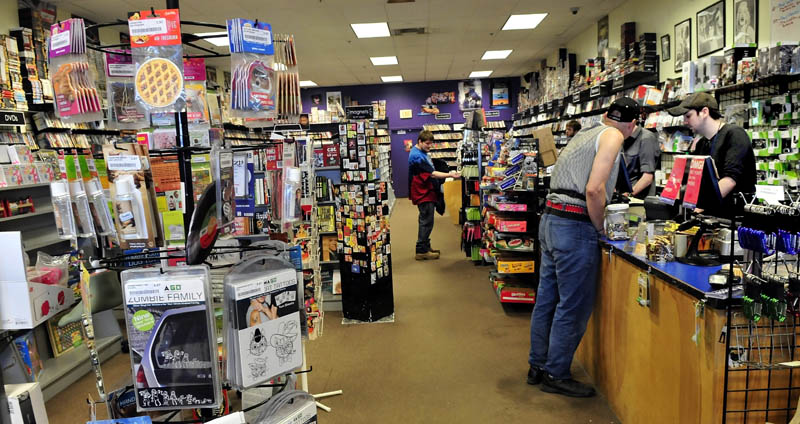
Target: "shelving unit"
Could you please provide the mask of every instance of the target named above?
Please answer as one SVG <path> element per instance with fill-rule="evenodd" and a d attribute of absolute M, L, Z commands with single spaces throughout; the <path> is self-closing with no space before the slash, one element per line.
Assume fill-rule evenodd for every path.
<path fill-rule="evenodd" d="M 432 131 L 434 138 L 434 143 L 428 156 L 434 159 L 440 159 L 446 162 L 452 171 L 457 168 L 459 163 L 457 161 L 458 155 L 457 151 L 463 137 L 461 130 L 453 130 L 452 126 L 448 124 L 431 124 L 423 126 L 423 130 Z"/>

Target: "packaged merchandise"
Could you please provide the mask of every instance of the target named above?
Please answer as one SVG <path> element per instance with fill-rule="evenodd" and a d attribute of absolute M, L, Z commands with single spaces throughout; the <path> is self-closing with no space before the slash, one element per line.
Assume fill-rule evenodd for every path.
<path fill-rule="evenodd" d="M 58 236 L 61 239 L 73 239 L 77 237 L 77 233 L 68 183 L 66 179 L 50 182 L 51 195 L 51 199 L 53 206 L 53 210 Z"/>
<path fill-rule="evenodd" d="M 135 83 L 136 101 L 142 104 L 145 109 L 151 113 L 174 112 L 181 111 L 185 106 L 185 98 L 179 10 L 175 9 L 164 10 L 155 10 L 154 14 L 149 10 L 144 10 L 134 14 L 128 20 L 133 59 L 135 66 Z"/>
<path fill-rule="evenodd" d="M 159 269 L 134 269 L 121 272 L 123 290 L 126 325 L 131 353 L 131 368 L 135 383 L 137 411 L 166 410 L 215 407 L 219 405 L 221 391 L 210 285 L 210 275 L 207 265 Z"/>
<path fill-rule="evenodd" d="M 98 121 L 103 119 L 100 97 L 90 74 L 90 68 L 86 55 L 86 45 L 84 21 L 79 18 L 72 18 L 51 26 L 51 31 L 49 55 L 53 88 L 55 96 L 55 110 L 58 117 L 65 122 L 72 123 Z"/>
<path fill-rule="evenodd" d="M 265 126 L 276 117 L 276 85 L 274 67 L 274 50 L 271 27 L 268 23 L 260 22 L 237 18 L 227 21 L 228 33 L 231 55 L 231 85 L 230 112 L 232 117 L 245 118 L 245 125 L 252 126 Z"/>
<path fill-rule="evenodd" d="M 99 178 L 95 177 L 90 180 L 86 183 L 87 196 L 89 205 L 95 228 L 98 234 L 103 235 L 110 235 L 115 236 L 115 229 L 106 197 L 101 183 Z"/>
<path fill-rule="evenodd" d="M 190 124 L 199 124 L 208 127 L 209 123 L 209 114 L 207 104 L 207 100 L 205 62 L 203 58 L 192 58 L 190 59 L 183 59 L 184 76 L 186 96 L 186 102 L 187 118 Z"/>
<path fill-rule="evenodd" d="M 214 170 L 216 185 L 216 196 L 217 224 L 220 236 L 224 237 L 230 235 L 234 229 L 235 211 L 236 207 L 235 200 L 234 177 L 233 162 L 234 154 L 232 150 L 218 150 L 216 149 L 212 151 L 212 156 L 216 159 L 211 163 Z"/>
<path fill-rule="evenodd" d="M 293 35 L 275 35 L 275 50 L 276 78 L 278 83 L 276 96 L 278 117 L 289 122 L 298 122 L 300 113 L 302 112 L 302 105 L 300 97 L 299 74 L 294 40 Z"/>
<path fill-rule="evenodd" d="M 243 262 L 233 267 L 225 278 L 224 304 L 226 311 L 225 327 L 227 366 L 227 377 L 234 387 L 246 388 L 263 383 L 275 377 L 302 366 L 301 312 L 302 296 L 298 295 L 297 273 L 293 265 L 284 259 L 261 254 L 251 256 Z"/>
<path fill-rule="evenodd" d="M 94 224 L 88 201 L 82 180 L 76 180 L 69 183 L 73 212 L 77 226 L 77 232 L 79 237 L 94 237 L 95 233 Z"/>
<path fill-rule="evenodd" d="M 130 50 L 118 50 L 119 54 L 105 53 L 105 70 L 107 82 L 108 126 L 113 129 L 140 129 L 149 127 L 149 117 L 147 111 L 136 100 L 136 91 L 134 80 L 135 68 Z"/>
<path fill-rule="evenodd" d="M 736 81 L 737 84 L 745 83 L 749 83 L 755 81 L 757 72 L 756 73 L 758 63 L 756 58 L 750 57 L 741 59 L 737 64 Z"/>
<path fill-rule="evenodd" d="M 296 222 L 302 219 L 303 215 L 301 208 L 302 204 L 301 169 L 294 167 L 285 167 L 283 173 L 283 210 L 281 214 L 281 218 L 282 228 L 288 229 Z"/>

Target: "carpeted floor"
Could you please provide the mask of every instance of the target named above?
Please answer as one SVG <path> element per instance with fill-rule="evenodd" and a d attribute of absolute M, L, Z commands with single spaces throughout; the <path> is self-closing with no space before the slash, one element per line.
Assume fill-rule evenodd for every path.
<path fill-rule="evenodd" d="M 321 423 L 515 423 L 619 423 L 603 397 L 573 399 L 541 392 L 538 388 L 526 384 L 530 308 L 508 309 L 501 306 L 488 281 L 488 268 L 471 265 L 459 250 L 460 229 L 446 217 L 437 216 L 432 241 L 432 247 L 443 250 L 441 259 L 434 261 L 415 261 L 413 255 L 417 229 L 417 210 L 407 199 L 399 199 L 392 218 L 392 245 L 395 323 L 342 325 L 340 313 L 326 313 L 323 337 L 307 344 L 308 363 L 314 367 L 308 378 L 311 393 L 318 393 L 341 389 L 345 394 L 324 399 L 323 403 L 332 408 L 330 413 L 318 411 Z M 95 393 L 93 378 L 87 376 L 69 390 L 59 394 L 46 404 L 51 424 L 82 423 L 86 421 L 85 393 Z M 114 383 L 128 379 L 129 363 L 126 355 L 118 355 L 103 366 L 107 380 Z M 589 379 L 575 363 L 572 371 L 580 381 Z"/>

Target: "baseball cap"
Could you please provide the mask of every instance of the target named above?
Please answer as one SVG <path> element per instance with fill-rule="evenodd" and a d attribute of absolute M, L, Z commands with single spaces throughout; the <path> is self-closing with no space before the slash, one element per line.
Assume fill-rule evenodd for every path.
<path fill-rule="evenodd" d="M 700 93 L 695 93 L 687 97 L 677 106 L 667 110 L 668 113 L 673 116 L 680 116 L 685 114 L 689 110 L 693 109 L 695 110 L 707 107 L 711 110 L 718 110 L 718 104 L 715 98 L 708 93 L 702 92 Z"/>
<path fill-rule="evenodd" d="M 638 102 L 628 97 L 621 97 L 613 102 L 609 107 L 607 113 L 608 119 L 619 122 L 626 123 L 630 122 L 640 117 L 640 106 Z"/>

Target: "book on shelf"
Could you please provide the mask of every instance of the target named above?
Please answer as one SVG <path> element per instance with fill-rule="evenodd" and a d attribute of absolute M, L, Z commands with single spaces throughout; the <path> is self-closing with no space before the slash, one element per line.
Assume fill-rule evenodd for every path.
<path fill-rule="evenodd" d="M 320 206 L 317 210 L 319 227 L 319 231 L 324 232 L 331 232 L 335 231 L 335 223 L 334 206 Z"/>

